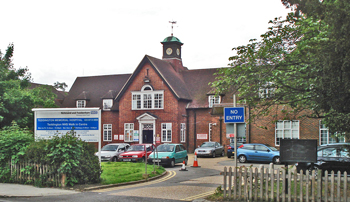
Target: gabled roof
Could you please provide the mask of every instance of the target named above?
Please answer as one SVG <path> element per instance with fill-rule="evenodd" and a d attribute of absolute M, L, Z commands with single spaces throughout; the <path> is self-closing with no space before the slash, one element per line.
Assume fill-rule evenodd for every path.
<path fill-rule="evenodd" d="M 70 90 L 69 94 L 62 103 L 63 107 L 76 107 L 76 99 L 90 99 L 87 103 L 86 107 L 102 107 L 102 98 L 109 98 L 110 94 L 113 96 L 113 91 L 118 92 L 122 89 L 123 86 L 131 75 L 129 74 L 122 74 L 118 75 L 107 75 L 97 76 L 81 77 L 77 77 L 75 81 Z M 110 97 L 111 99 L 115 97 Z"/>
<path fill-rule="evenodd" d="M 169 88 L 174 95 L 178 100 L 182 99 L 186 100 L 190 100 L 192 99 L 186 84 L 182 77 L 181 73 L 176 72 L 173 67 L 169 62 L 162 60 L 146 55 L 142 60 L 122 89 L 119 93 L 116 98 L 116 100 L 119 100 L 123 94 L 130 85 L 134 80 L 136 76 L 140 71 L 145 64 L 149 63 L 152 68 L 156 71 L 160 78 L 162 78 L 164 82 Z"/>

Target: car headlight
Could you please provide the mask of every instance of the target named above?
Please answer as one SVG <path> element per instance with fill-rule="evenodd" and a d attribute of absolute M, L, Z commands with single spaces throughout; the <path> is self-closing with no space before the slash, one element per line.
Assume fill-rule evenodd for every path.
<path fill-rule="evenodd" d="M 122 158 L 124 157 L 120 155 L 118 158 Z"/>
<path fill-rule="evenodd" d="M 134 155 L 131 157 L 136 158 L 138 157 L 138 155 Z"/>
<path fill-rule="evenodd" d="M 169 156 L 162 156 L 164 157 L 160 157 L 163 159 L 169 159 Z"/>
<path fill-rule="evenodd" d="M 108 158 L 112 156 L 110 155 L 105 155 L 107 156 L 103 156 Z"/>

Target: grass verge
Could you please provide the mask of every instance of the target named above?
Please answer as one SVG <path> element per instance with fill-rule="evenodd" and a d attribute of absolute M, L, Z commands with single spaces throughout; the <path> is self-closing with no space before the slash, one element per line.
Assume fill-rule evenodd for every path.
<path fill-rule="evenodd" d="M 142 174 L 145 174 L 145 163 L 122 162 L 102 162 L 101 165 L 102 169 L 101 180 L 102 178 L 101 184 L 105 185 L 109 184 L 113 184 L 122 183 L 141 180 L 144 179 Z M 162 167 L 155 166 L 155 174 L 151 174 L 154 170 L 154 169 L 153 165 L 151 165 L 147 164 L 147 174 L 149 174 L 149 178 L 162 174 L 166 170 Z"/>

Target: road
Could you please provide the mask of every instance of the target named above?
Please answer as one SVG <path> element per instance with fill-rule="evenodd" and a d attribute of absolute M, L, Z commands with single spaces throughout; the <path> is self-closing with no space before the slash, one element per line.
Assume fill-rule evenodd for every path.
<path fill-rule="evenodd" d="M 132 185 L 115 187 L 90 191 L 69 195 L 51 196 L 22 198 L 6 198 L 0 199 L 0 201 L 65 201 L 74 201 L 78 202 L 95 201 L 113 201 L 122 202 L 130 201 L 157 202 L 163 201 L 167 202 L 194 201 L 205 197 L 214 193 L 215 189 L 219 186 L 223 184 L 223 178 L 220 174 L 223 170 L 225 166 L 229 167 L 234 165 L 233 159 L 228 159 L 227 157 L 207 158 L 198 158 L 198 165 L 201 167 L 191 167 L 193 164 L 193 155 L 189 155 L 189 165 L 186 167 L 187 171 L 180 171 L 182 166 L 181 163 L 172 168 L 167 168 L 168 174 L 161 178 L 151 181 Z M 242 165 L 258 167 L 261 164 L 254 164 L 250 163 L 242 164 L 238 163 L 238 166 Z M 264 164 L 265 168 L 269 166 L 269 164 Z"/>

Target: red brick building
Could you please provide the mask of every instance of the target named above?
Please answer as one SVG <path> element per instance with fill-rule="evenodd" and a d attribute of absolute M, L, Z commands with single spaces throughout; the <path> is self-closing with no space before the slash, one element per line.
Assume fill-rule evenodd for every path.
<path fill-rule="evenodd" d="M 226 138 L 226 125 L 223 118 L 223 114 L 213 112 L 213 106 L 221 107 L 232 106 L 233 101 L 232 94 L 215 96 L 214 91 L 208 83 L 215 80 L 217 68 L 191 70 L 183 66 L 181 55 L 182 42 L 174 36 L 166 37 L 162 42 L 163 48 L 163 56 L 161 60 L 147 55 L 143 58 L 132 74 L 128 74 L 82 77 L 78 77 L 74 83 L 68 95 L 62 103 L 62 107 L 100 107 L 102 111 L 101 120 L 101 136 L 102 146 L 112 142 L 145 143 L 167 142 L 182 143 L 191 152 L 204 141 L 216 141 L 224 145 L 229 144 L 230 139 Z M 318 139 L 326 135 L 328 140 L 328 130 L 322 131 L 319 120 L 305 118 L 299 119 L 297 115 L 288 120 L 282 120 L 274 124 L 272 116 L 257 120 L 253 123 L 246 125 L 245 133 L 239 137 L 237 141 L 266 143 L 278 147 L 280 138 Z M 249 117 L 250 112 L 249 107 L 245 107 L 245 117 Z M 276 109 L 275 113 L 280 117 L 281 112 Z M 267 128 L 262 130 L 261 125 Z"/>

